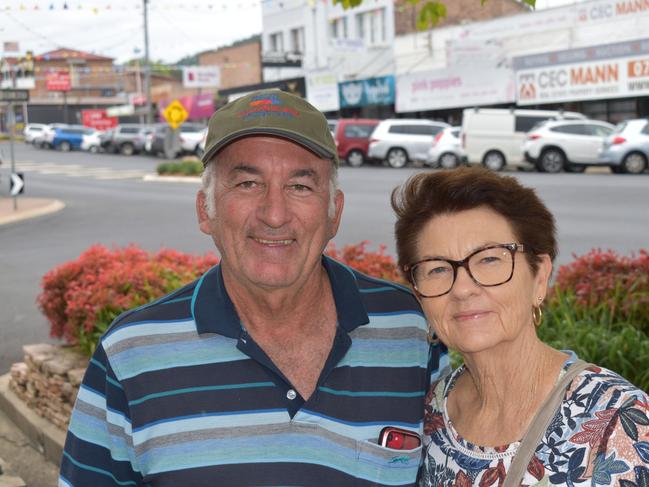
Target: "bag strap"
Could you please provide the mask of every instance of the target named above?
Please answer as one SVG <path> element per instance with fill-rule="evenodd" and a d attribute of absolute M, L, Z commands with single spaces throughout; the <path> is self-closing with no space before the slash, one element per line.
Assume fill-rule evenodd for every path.
<path fill-rule="evenodd" d="M 571 364 L 562 378 L 553 388 L 541 407 L 537 412 L 523 438 L 504 480 L 503 487 L 518 487 L 522 481 L 528 466 L 534 454 L 539 443 L 553 418 L 563 399 L 567 388 L 572 381 L 578 374 L 591 365 L 583 360 L 578 359 Z"/>

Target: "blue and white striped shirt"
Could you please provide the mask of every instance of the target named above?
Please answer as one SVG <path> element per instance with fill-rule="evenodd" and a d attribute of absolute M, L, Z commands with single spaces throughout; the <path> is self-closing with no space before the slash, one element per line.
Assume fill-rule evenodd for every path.
<path fill-rule="evenodd" d="M 103 336 L 86 372 L 72 415 L 62 461 L 59 486 L 89 487 L 116 486 L 326 486 L 414 485 L 421 462 L 421 448 L 409 451 L 392 450 L 377 445 L 378 434 L 384 426 L 397 426 L 422 434 L 424 397 L 429 385 L 449 363 L 443 346 L 430 347 L 426 339 L 427 325 L 416 300 L 406 288 L 361 274 L 325 256 L 322 261 L 330 279 L 339 321 L 333 346 L 313 395 L 306 401 L 293 393 L 291 384 L 240 326 L 240 321 L 226 291 L 218 265 L 198 280 L 155 302 L 120 315 Z"/>

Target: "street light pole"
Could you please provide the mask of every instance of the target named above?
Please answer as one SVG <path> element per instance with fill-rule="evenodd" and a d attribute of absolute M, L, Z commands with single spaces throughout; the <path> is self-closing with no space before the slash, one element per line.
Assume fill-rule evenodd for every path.
<path fill-rule="evenodd" d="M 149 50 L 148 21 L 148 0 L 143 0 L 144 26 L 144 63 L 145 83 L 146 105 L 146 120 L 147 124 L 152 124 L 151 84 Z"/>

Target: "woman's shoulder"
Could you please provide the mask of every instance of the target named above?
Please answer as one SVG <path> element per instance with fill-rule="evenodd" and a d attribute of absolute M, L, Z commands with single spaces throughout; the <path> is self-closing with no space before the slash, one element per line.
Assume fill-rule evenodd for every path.
<path fill-rule="evenodd" d="M 568 388 L 566 394 L 566 400 L 579 403 L 585 402 L 587 409 L 611 409 L 620 407 L 632 399 L 638 401 L 644 405 L 646 413 L 649 408 L 649 395 L 615 372 L 595 364 L 590 364 L 575 377 Z"/>

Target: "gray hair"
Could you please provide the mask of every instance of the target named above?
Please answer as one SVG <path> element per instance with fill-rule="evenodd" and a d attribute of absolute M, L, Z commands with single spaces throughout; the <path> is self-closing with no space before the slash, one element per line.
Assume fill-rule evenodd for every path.
<path fill-rule="evenodd" d="M 202 176 L 202 188 L 205 195 L 205 208 L 207 213 L 210 218 L 214 218 L 216 211 L 215 205 L 216 167 L 217 160 L 214 157 L 207 165 L 204 170 Z M 333 218 L 335 214 L 335 196 L 338 189 L 338 169 L 334 161 L 332 161 L 331 172 L 329 183 L 329 201 L 328 214 L 329 218 Z"/>

